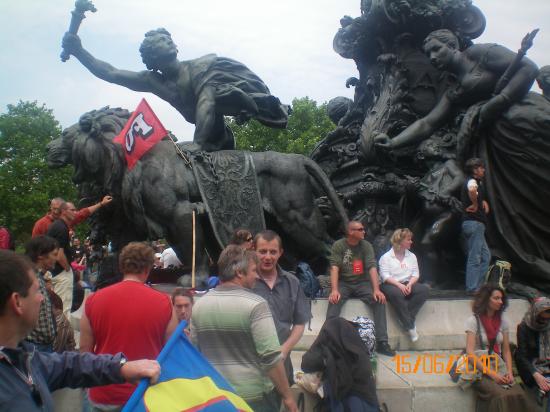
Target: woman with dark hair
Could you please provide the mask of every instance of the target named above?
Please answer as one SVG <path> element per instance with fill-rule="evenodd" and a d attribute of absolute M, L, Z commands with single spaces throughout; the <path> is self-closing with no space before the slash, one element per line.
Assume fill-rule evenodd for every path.
<path fill-rule="evenodd" d="M 541 401 L 550 391 L 550 299 L 546 297 L 541 297 L 535 300 L 519 325 L 517 329 L 517 349 L 515 353 L 515 358 L 518 372 L 526 386 L 538 389 L 538 399 Z M 550 403 L 548 401 L 546 411 L 550 411 Z"/>
<path fill-rule="evenodd" d="M 254 239 L 252 234 L 249 230 L 245 229 L 237 229 L 234 233 L 230 242 L 230 244 L 240 246 L 245 249 L 250 250 L 254 250 Z"/>
<path fill-rule="evenodd" d="M 475 296 L 472 308 L 474 313 L 465 321 L 466 337 L 466 351 L 470 361 L 477 363 L 468 369 L 478 371 L 467 377 L 463 375 L 463 382 L 470 382 L 477 393 L 478 397 L 477 411 L 498 412 L 496 411 L 512 412 L 533 410 L 533 406 L 521 386 L 514 384 L 514 377 L 512 371 L 512 358 L 509 340 L 509 322 L 503 314 L 508 304 L 508 300 L 504 291 L 498 285 L 490 284 L 485 284 L 479 290 Z M 497 360 L 488 367 L 483 364 L 483 355 L 490 355 Z"/>

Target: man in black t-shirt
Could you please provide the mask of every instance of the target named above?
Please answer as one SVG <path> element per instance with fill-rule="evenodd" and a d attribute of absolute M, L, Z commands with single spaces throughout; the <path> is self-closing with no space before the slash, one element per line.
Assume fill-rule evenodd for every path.
<path fill-rule="evenodd" d="M 462 234 L 466 248 L 467 259 L 466 266 L 466 290 L 469 292 L 476 292 L 482 285 L 489 266 L 491 255 L 485 237 L 485 231 L 487 220 L 486 216 L 489 212 L 489 206 L 486 200 L 485 188 L 482 182 L 485 172 L 485 168 L 482 160 L 478 158 L 470 158 L 465 165 L 465 170 L 467 177 L 462 188 L 461 198 L 464 208 L 463 213 Z"/>
<path fill-rule="evenodd" d="M 71 223 L 75 217 L 76 209 L 73 203 L 69 202 L 65 202 L 61 204 L 62 212 L 60 218 L 52 223 L 48 228 L 47 235 L 57 240 L 59 248 L 56 265 L 52 272 L 53 277 L 52 282 L 53 288 L 55 293 L 60 296 L 63 302 L 63 312 L 68 317 L 71 309 L 73 297 L 73 283 L 74 285 L 73 273 L 70 264 L 72 260 L 72 249 L 70 243 L 70 236 L 69 232 Z"/>

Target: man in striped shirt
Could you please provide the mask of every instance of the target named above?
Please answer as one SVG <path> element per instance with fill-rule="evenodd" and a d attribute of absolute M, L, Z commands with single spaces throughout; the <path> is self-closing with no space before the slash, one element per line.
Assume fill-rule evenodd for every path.
<path fill-rule="evenodd" d="M 281 399 L 290 412 L 298 411 L 289 387 L 284 368 L 276 329 L 267 301 L 251 291 L 256 281 L 258 260 L 255 253 L 241 248 L 235 245 L 230 245 L 222 252 L 218 261 L 219 276 L 221 284 L 209 292 L 194 305 L 191 321 L 191 340 L 222 375 L 226 378 L 236 391 L 249 405 L 255 412 L 279 412 Z"/>

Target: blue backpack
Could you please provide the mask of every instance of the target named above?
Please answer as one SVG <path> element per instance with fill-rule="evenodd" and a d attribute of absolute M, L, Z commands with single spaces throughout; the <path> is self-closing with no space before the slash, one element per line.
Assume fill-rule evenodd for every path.
<path fill-rule="evenodd" d="M 320 284 L 316 276 L 309 265 L 304 262 L 299 262 L 297 266 L 295 275 L 299 280 L 304 293 L 308 298 L 312 299 L 316 298 L 320 290 Z"/>

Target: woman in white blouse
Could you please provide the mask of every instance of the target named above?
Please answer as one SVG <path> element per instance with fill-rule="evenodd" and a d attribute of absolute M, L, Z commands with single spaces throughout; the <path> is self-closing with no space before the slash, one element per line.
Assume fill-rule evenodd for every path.
<path fill-rule="evenodd" d="M 429 291 L 429 287 L 418 282 L 419 278 L 419 271 L 416 256 L 409 250 L 412 244 L 412 233 L 409 229 L 405 228 L 396 230 L 391 237 L 392 248 L 379 259 L 379 271 L 382 282 L 380 287 L 387 299 L 395 309 L 399 320 L 403 327 L 408 333 L 412 342 L 418 341 L 418 335 L 415 324 L 416 315 L 428 297 Z"/>

